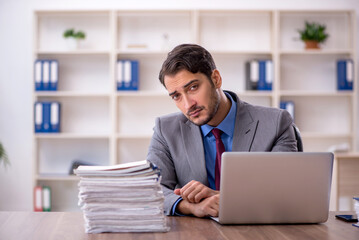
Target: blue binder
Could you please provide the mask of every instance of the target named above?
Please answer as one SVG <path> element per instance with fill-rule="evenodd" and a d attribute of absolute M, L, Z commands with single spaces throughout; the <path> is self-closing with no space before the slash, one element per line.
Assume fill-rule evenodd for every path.
<path fill-rule="evenodd" d="M 353 62 L 352 59 L 343 59 L 337 61 L 337 88 L 339 91 L 342 90 L 353 90 L 354 70 Z"/>
<path fill-rule="evenodd" d="M 43 133 L 60 132 L 61 119 L 61 115 L 60 112 L 61 106 L 59 102 L 35 102 L 34 112 L 35 132 L 38 133 Z"/>
<path fill-rule="evenodd" d="M 43 106 L 43 132 L 51 132 L 50 123 L 50 116 L 51 106 L 51 102 L 42 102 Z"/>
<path fill-rule="evenodd" d="M 42 77 L 43 83 L 43 88 L 42 90 L 46 91 L 50 90 L 50 61 L 48 60 L 42 60 L 42 68 L 43 74 L 42 72 L 43 79 Z"/>
<path fill-rule="evenodd" d="M 270 60 L 260 60 L 258 61 L 259 65 L 259 71 L 258 90 L 260 90 L 268 91 L 272 90 L 273 74 L 272 61 Z"/>
<path fill-rule="evenodd" d="M 122 90 L 138 90 L 139 82 L 139 65 L 138 61 L 132 60 L 118 60 L 117 63 L 117 90 L 121 91 Z"/>
<path fill-rule="evenodd" d="M 293 101 L 281 101 L 280 104 L 280 108 L 288 111 L 289 113 L 292 116 L 293 120 L 295 116 L 294 111 L 295 113 L 294 108 L 295 106 Z"/>
<path fill-rule="evenodd" d="M 49 89 L 47 90 L 53 91 L 57 91 L 58 83 L 58 61 L 56 60 L 50 60 L 50 68 L 49 72 L 50 76 L 50 82 Z"/>
<path fill-rule="evenodd" d="M 60 132 L 60 103 L 58 102 L 51 102 L 50 109 L 50 132 Z"/>
<path fill-rule="evenodd" d="M 43 132 L 43 106 L 41 102 L 35 102 L 34 107 L 34 114 L 35 132 L 38 133 Z"/>
<path fill-rule="evenodd" d="M 36 60 L 34 64 L 34 72 L 35 90 L 37 91 L 41 91 L 43 88 L 43 79 L 42 72 L 43 74 L 42 65 L 42 61 L 40 60 Z"/>

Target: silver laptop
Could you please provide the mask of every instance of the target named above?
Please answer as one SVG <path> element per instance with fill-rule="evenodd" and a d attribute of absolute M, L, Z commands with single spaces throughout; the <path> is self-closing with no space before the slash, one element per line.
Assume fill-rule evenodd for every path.
<path fill-rule="evenodd" d="M 272 224 L 311 223 L 319 223 L 327 221 L 328 217 L 331 184 L 333 161 L 333 153 L 325 153 L 281 152 L 278 153 L 265 152 L 225 152 L 222 156 L 219 217 L 215 220 L 222 224 Z"/>

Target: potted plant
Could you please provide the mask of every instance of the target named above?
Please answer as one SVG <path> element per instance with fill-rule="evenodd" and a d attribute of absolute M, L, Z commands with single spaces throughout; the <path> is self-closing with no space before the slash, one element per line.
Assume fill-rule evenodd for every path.
<path fill-rule="evenodd" d="M 67 40 L 69 48 L 73 50 L 74 49 L 78 49 L 79 47 L 79 42 L 80 40 L 84 40 L 86 38 L 86 34 L 82 31 L 78 31 L 76 32 L 72 27 L 71 29 L 67 29 L 63 34 L 63 37 Z"/>
<path fill-rule="evenodd" d="M 302 30 L 298 30 L 301 40 L 305 42 L 305 48 L 308 49 L 319 49 L 319 43 L 324 43 L 328 37 L 329 36 L 326 32 L 326 26 L 315 22 L 307 22 L 306 20 L 305 24 L 305 28 Z"/>
<path fill-rule="evenodd" d="M 10 166 L 10 162 L 9 160 L 6 152 L 1 142 L 0 143 L 0 165 L 3 164 L 6 168 L 9 164 Z"/>

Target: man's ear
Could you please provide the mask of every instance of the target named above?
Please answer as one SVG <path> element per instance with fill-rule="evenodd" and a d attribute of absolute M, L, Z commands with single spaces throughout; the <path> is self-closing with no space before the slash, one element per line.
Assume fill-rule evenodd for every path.
<path fill-rule="evenodd" d="M 221 88 L 222 84 L 222 79 L 220 74 L 218 70 L 216 68 L 214 71 L 213 69 L 212 76 L 212 81 L 216 89 Z"/>

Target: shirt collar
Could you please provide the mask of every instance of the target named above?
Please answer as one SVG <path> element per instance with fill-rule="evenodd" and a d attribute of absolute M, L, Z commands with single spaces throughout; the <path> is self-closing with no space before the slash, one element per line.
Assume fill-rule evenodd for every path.
<path fill-rule="evenodd" d="M 231 106 L 230 110 L 224 120 L 216 127 L 226 134 L 231 137 L 233 137 L 233 135 L 235 124 L 236 113 L 237 105 L 235 101 L 233 99 L 231 95 L 225 92 L 226 95 L 231 102 Z M 203 137 L 205 137 L 211 132 L 214 127 L 211 126 L 207 124 L 205 124 L 201 126 L 201 129 Z"/>

